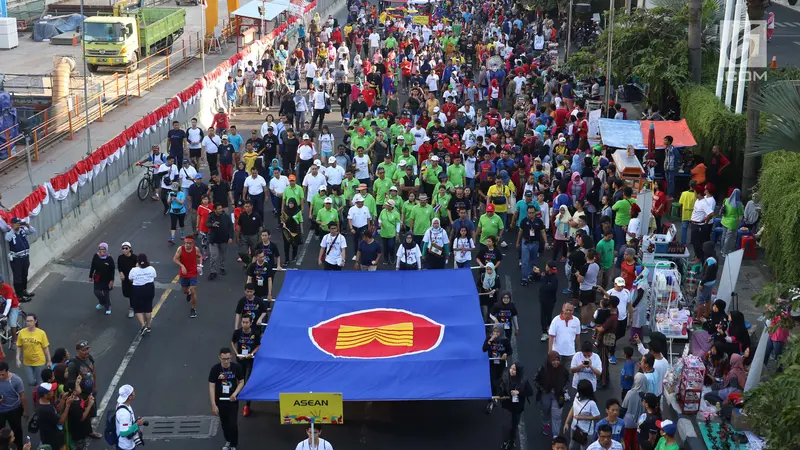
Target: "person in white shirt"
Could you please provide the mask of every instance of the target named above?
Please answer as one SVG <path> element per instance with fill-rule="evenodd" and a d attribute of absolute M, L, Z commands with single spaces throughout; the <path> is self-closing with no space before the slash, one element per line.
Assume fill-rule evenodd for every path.
<path fill-rule="evenodd" d="M 132 282 L 131 298 L 130 302 L 134 313 L 141 327 L 140 333 L 143 335 L 149 334 L 151 330 L 151 321 L 152 317 L 153 301 L 155 294 L 155 287 L 154 282 L 157 275 L 155 268 L 150 264 L 146 254 L 140 253 L 137 257 L 137 264 L 129 271 L 128 278 Z M 126 244 L 130 247 L 130 243 L 123 243 Z"/>
<path fill-rule="evenodd" d="M 311 89 L 313 85 L 313 80 L 316 75 L 317 71 L 317 65 L 312 58 L 308 63 L 305 64 L 304 69 L 307 85 L 307 89 Z"/>
<path fill-rule="evenodd" d="M 426 79 L 426 83 L 428 87 L 430 92 L 431 92 L 435 95 L 438 90 L 439 78 L 438 74 L 434 71 L 431 72 Z"/>
<path fill-rule="evenodd" d="M 320 167 L 319 160 L 315 160 L 309 172 L 305 176 L 302 182 L 302 185 L 305 192 L 306 200 L 310 203 L 315 193 L 319 192 L 319 188 L 322 186 L 327 186 L 327 181 L 324 175 L 320 171 Z"/>
<path fill-rule="evenodd" d="M 662 335 L 662 339 L 652 338 L 648 345 L 650 357 L 651 355 L 654 361 L 652 365 L 653 371 L 655 375 L 654 390 L 654 395 L 661 397 L 663 390 L 663 381 L 667 372 L 670 367 L 669 361 L 663 356 L 662 352 L 667 350 L 667 344 Z M 648 351 L 641 342 L 638 335 L 634 335 L 634 340 L 637 346 L 637 350 L 644 356 L 648 355 Z"/>
<path fill-rule="evenodd" d="M 156 195 L 160 197 L 164 208 L 164 215 L 169 214 L 169 202 L 168 195 L 171 189 L 173 181 L 179 178 L 178 168 L 174 162 L 175 158 L 171 155 L 167 157 L 167 162 L 157 167 L 155 173 L 156 178 L 161 180 L 159 192 Z"/>
<path fill-rule="evenodd" d="M 593 390 L 597 390 L 597 379 L 602 373 L 602 363 L 598 354 L 593 352 L 593 346 L 591 342 L 586 341 L 581 344 L 581 352 L 575 353 L 570 364 L 570 371 L 573 375 L 572 385 L 574 389 L 578 389 L 578 384 L 580 380 L 587 380 L 591 383 Z"/>
<path fill-rule="evenodd" d="M 322 90 L 322 87 L 318 87 L 311 97 L 311 105 L 313 109 L 311 125 L 312 130 L 319 119 L 319 130 L 321 133 L 326 112 L 325 108 L 329 97 L 327 93 Z"/>
<path fill-rule="evenodd" d="M 183 166 L 179 172 L 179 176 L 181 183 L 181 188 L 184 193 L 188 199 L 188 191 L 190 186 L 194 183 L 195 177 L 198 173 L 194 167 L 190 165 L 190 161 L 187 159 L 183 159 Z"/>
<path fill-rule="evenodd" d="M 244 180 L 243 199 L 250 200 L 253 204 L 253 208 L 262 218 L 264 217 L 263 212 L 264 202 L 265 198 L 264 193 L 267 184 L 263 177 L 258 174 L 258 169 L 254 166 L 251 170 L 251 176 Z"/>
<path fill-rule="evenodd" d="M 353 235 L 354 248 L 358 248 L 358 245 L 361 240 L 363 232 L 367 230 L 369 223 L 372 218 L 370 211 L 364 204 L 364 197 L 360 194 L 355 194 L 352 201 L 354 205 L 349 208 L 347 215 L 349 230 Z M 356 260 L 354 255 L 353 261 Z"/>
<path fill-rule="evenodd" d="M 577 393 L 563 426 L 563 435 L 568 436 L 572 436 L 578 428 L 590 439 L 594 433 L 595 422 L 600 419 L 600 412 L 595 400 L 595 396 L 591 384 L 583 379 L 577 388 Z M 581 450 L 586 448 L 585 445 L 580 445 L 574 438 L 569 448 L 573 450 Z M 558 431 L 552 430 L 553 434 Z"/>
<path fill-rule="evenodd" d="M 515 119 L 511 117 L 511 112 L 506 111 L 505 116 L 501 121 L 501 124 L 503 131 L 513 131 L 515 130 L 517 125 Z"/>
<path fill-rule="evenodd" d="M 577 318 L 573 316 L 574 306 L 568 302 L 563 304 L 561 314 L 555 317 L 552 321 L 548 330 L 548 352 L 555 351 L 561 356 L 563 367 L 570 367 L 573 356 L 576 352 L 577 345 L 581 330 L 580 322 Z"/>
<path fill-rule="evenodd" d="M 139 429 L 144 423 L 144 419 L 140 418 L 137 419 L 131 406 L 130 406 L 135 397 L 133 386 L 127 384 L 120 387 L 118 391 L 117 406 L 115 414 L 115 422 L 116 434 L 118 438 L 117 449 L 131 450 L 136 447 L 135 439 L 138 435 Z"/>
<path fill-rule="evenodd" d="M 427 130 L 421 127 L 421 126 L 418 122 L 415 127 L 411 131 L 412 135 L 414 138 L 414 142 L 412 148 L 413 152 L 416 153 L 418 152 L 420 146 L 423 145 L 427 138 Z"/>
<path fill-rule="evenodd" d="M 619 442 L 612 439 L 613 430 L 611 425 L 604 423 L 604 424 L 597 426 L 597 440 L 590 444 L 587 448 L 587 450 L 623 450 L 623 445 Z"/>
<path fill-rule="evenodd" d="M 218 170 L 218 148 L 222 143 L 220 137 L 215 135 L 215 130 L 213 127 L 209 127 L 207 131 L 208 134 L 204 137 L 201 144 L 205 152 L 209 170 L 212 173 Z"/>
<path fill-rule="evenodd" d="M 626 241 L 628 242 L 634 239 L 640 240 L 641 237 L 644 231 L 644 224 L 642 223 L 640 215 L 641 209 L 637 203 L 632 203 L 630 210 L 630 216 L 631 218 L 627 227 L 626 234 Z"/>
<path fill-rule="evenodd" d="M 522 89 L 526 82 L 526 78 L 520 75 L 518 75 L 512 80 L 515 84 L 515 95 L 520 96 L 522 93 Z"/>
<path fill-rule="evenodd" d="M 340 271 L 345 264 L 347 243 L 345 238 L 339 233 L 338 224 L 331 222 L 328 226 L 329 233 L 322 237 L 320 246 L 319 263 L 327 271 Z"/>
<path fill-rule="evenodd" d="M 374 29 L 371 34 L 369 34 L 368 38 L 370 46 L 370 51 L 368 56 L 370 57 L 375 54 L 378 50 L 380 46 L 380 35 Z"/>
<path fill-rule="evenodd" d="M 191 127 L 187 129 L 187 139 L 190 159 L 195 167 L 199 167 L 199 162 L 201 157 L 202 141 L 204 137 L 204 134 L 201 128 L 197 127 L 197 119 L 193 118 L 191 121 Z"/>
<path fill-rule="evenodd" d="M 460 107 L 458 111 L 464 112 L 465 116 L 467 116 L 470 120 L 474 122 L 476 117 L 476 112 L 469 99 L 466 99 L 464 105 Z"/>
<path fill-rule="evenodd" d="M 324 170 L 324 174 L 327 179 L 328 185 L 332 187 L 340 187 L 342 182 L 345 175 L 344 169 L 340 166 L 337 163 L 336 157 L 330 156 L 328 159 L 328 166 Z"/>
<path fill-rule="evenodd" d="M 298 443 L 295 450 L 333 450 L 333 448 L 329 442 L 324 439 L 320 438 L 322 426 L 319 424 L 314 424 L 313 435 L 312 437 L 312 428 L 310 423 L 306 431 L 308 438 Z"/>
<path fill-rule="evenodd" d="M 619 302 L 617 307 L 618 313 L 617 329 L 613 331 L 618 340 L 624 337 L 627 330 L 628 318 L 630 314 L 632 318 L 633 310 L 631 299 L 631 292 L 625 288 L 626 283 L 623 277 L 617 277 L 614 281 L 614 286 L 612 290 L 605 292 L 605 297 L 615 297 Z M 615 355 L 616 345 L 609 349 L 609 364 L 616 364 L 616 359 Z"/>
<path fill-rule="evenodd" d="M 296 163 L 299 168 L 299 173 L 302 175 L 306 174 L 309 170 L 314 161 L 317 154 L 315 146 L 309 135 L 310 134 L 302 134 L 302 140 L 298 148 L 296 159 Z"/>
<path fill-rule="evenodd" d="M 402 243 L 398 248 L 396 256 L 396 270 L 422 270 L 422 255 L 418 245 L 416 243 L 413 236 L 410 232 L 406 234 Z"/>
<path fill-rule="evenodd" d="M 439 119 L 440 124 L 444 126 L 447 122 L 447 117 L 441 110 L 438 106 L 433 109 L 434 115 L 433 113 L 432 119 Z"/>
<path fill-rule="evenodd" d="M 281 170 L 278 167 L 273 170 L 273 176 L 270 180 L 269 185 L 270 195 L 273 207 L 273 215 L 277 215 L 281 210 L 282 199 L 284 191 L 289 184 L 289 181 L 287 177 L 281 174 Z"/>
<path fill-rule="evenodd" d="M 253 82 L 253 94 L 255 98 L 255 102 L 257 107 L 258 114 L 261 114 L 263 109 L 269 109 L 266 105 L 266 98 L 267 80 L 264 78 L 263 73 L 259 72 Z"/>

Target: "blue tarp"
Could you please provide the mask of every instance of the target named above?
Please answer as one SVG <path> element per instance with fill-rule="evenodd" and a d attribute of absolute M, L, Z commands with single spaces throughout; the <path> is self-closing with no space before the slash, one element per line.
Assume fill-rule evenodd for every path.
<path fill-rule="evenodd" d="M 255 362 L 254 369 L 239 398 L 244 400 L 277 401 L 280 393 L 307 392 L 341 392 L 345 401 L 441 400 L 483 399 L 491 397 L 488 361 L 482 350 L 485 332 L 476 289 L 471 270 L 351 272 L 288 271 Z"/>
<path fill-rule="evenodd" d="M 645 140 L 642 134 L 640 122 L 632 120 L 622 120 L 606 119 L 600 118 L 599 125 L 601 139 L 604 145 L 611 147 L 625 149 L 628 145 L 632 145 L 636 149 L 647 149 Z"/>
<path fill-rule="evenodd" d="M 66 32 L 75 31 L 81 26 L 85 17 L 78 14 L 73 14 L 65 16 L 53 17 L 37 21 L 34 25 L 33 41 L 40 42 Z"/>

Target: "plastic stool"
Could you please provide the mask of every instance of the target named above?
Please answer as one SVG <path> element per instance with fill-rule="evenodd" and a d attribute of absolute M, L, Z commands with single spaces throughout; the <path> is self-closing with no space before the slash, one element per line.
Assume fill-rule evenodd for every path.
<path fill-rule="evenodd" d="M 677 202 L 673 202 L 671 205 L 671 211 L 670 215 L 673 217 L 682 217 L 682 207 L 681 203 Z"/>
<path fill-rule="evenodd" d="M 741 240 L 741 246 L 744 250 L 744 258 L 752 260 L 756 260 L 756 245 L 754 236 L 743 236 Z"/>

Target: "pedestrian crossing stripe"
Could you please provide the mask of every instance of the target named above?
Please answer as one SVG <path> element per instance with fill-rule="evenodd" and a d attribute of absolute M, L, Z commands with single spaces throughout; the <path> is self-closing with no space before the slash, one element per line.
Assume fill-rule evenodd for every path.
<path fill-rule="evenodd" d="M 791 28 L 800 28 L 800 22 L 775 22 L 776 29 L 777 28 L 786 28 L 784 27 Z"/>

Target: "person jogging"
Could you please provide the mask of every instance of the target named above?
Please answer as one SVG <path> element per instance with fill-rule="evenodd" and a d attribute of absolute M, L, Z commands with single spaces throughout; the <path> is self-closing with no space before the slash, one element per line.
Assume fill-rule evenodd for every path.
<path fill-rule="evenodd" d="M 194 236 L 186 236 L 183 246 L 179 246 L 172 261 L 180 267 L 180 284 L 186 297 L 186 301 L 191 304 L 190 314 L 190 318 L 196 318 L 197 294 L 196 289 L 198 281 L 198 277 L 202 271 L 202 257 L 195 245 L 195 240 Z"/>

